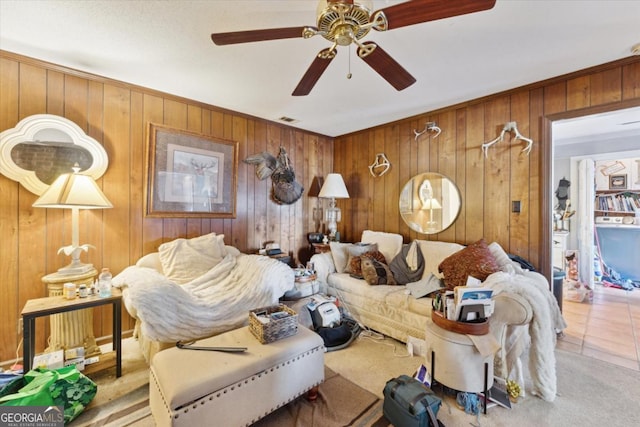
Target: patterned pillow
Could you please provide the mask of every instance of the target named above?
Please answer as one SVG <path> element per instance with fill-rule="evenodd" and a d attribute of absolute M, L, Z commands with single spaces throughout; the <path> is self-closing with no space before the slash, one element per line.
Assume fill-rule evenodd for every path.
<path fill-rule="evenodd" d="M 367 252 L 373 251 L 377 251 L 378 249 L 376 244 L 367 244 L 357 243 L 353 244 L 347 248 L 348 258 L 343 272 L 351 274 L 360 275 L 359 270 L 352 270 L 352 261 L 354 258 L 358 258 L 363 254 Z M 354 264 L 358 261 L 353 261 Z"/>
<path fill-rule="evenodd" d="M 384 263 L 370 257 L 362 256 L 361 258 L 362 274 L 366 282 L 370 285 L 397 285 L 392 273 L 388 266 Z"/>
<path fill-rule="evenodd" d="M 375 259 L 380 262 L 386 264 L 386 260 L 384 255 L 379 251 L 375 250 L 373 251 L 369 251 L 359 256 L 354 256 L 350 257 L 349 263 L 345 271 L 345 272 L 359 276 L 362 276 L 361 260 L 363 257 L 367 257 Z"/>
<path fill-rule="evenodd" d="M 484 239 L 480 240 L 451 255 L 443 260 L 438 267 L 439 271 L 443 273 L 446 288 L 450 290 L 457 286 L 465 286 L 467 281 L 468 275 L 483 281 L 491 274 L 501 270 L 496 259 L 489 249 Z"/>

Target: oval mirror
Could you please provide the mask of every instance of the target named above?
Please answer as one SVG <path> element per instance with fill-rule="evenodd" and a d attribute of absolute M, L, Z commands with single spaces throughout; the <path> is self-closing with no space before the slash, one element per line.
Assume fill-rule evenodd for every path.
<path fill-rule="evenodd" d="M 459 214 L 461 206 L 461 198 L 457 186 L 448 178 L 438 173 L 427 172 L 415 176 L 407 182 L 400 193 L 399 206 L 401 216 L 407 225 L 416 232 L 424 234 L 433 234 L 441 232 L 451 226 Z"/>
<path fill-rule="evenodd" d="M 88 135 L 75 123 L 63 117 L 46 114 L 38 114 L 23 119 L 14 128 L 3 131 L 0 135 L 0 172 L 9 178 L 19 182 L 28 190 L 37 195 L 41 195 L 60 174 L 70 172 L 73 165 L 77 162 L 82 173 L 91 176 L 97 180 L 104 174 L 108 165 L 108 159 L 107 154 L 102 145 Z"/>

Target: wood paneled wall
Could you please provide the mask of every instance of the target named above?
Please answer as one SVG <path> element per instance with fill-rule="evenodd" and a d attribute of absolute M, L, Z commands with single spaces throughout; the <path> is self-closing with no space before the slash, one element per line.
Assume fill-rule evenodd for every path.
<path fill-rule="evenodd" d="M 381 230 L 403 234 L 406 243 L 415 238 L 438 240 L 467 244 L 483 238 L 488 242 L 497 241 L 509 252 L 529 260 L 548 276 L 550 271 L 551 199 L 554 186 L 551 182 L 551 146 L 550 123 L 555 120 L 640 105 L 640 57 L 633 57 L 473 101 L 336 138 L 334 145 L 335 172 L 343 173 L 351 198 L 338 201 L 344 215 L 338 229 L 347 241 L 358 241 L 364 229 Z M 462 211 L 452 227 L 438 234 L 428 236 L 412 232 L 400 218 L 398 205 L 399 191 L 412 176 L 427 171 L 442 173 L 458 185 L 462 198 Z M 503 141 L 490 148 L 485 159 L 480 145 L 497 137 L 505 124 L 515 120 L 520 133 L 535 140 L 530 155 L 520 152 L 526 145 L 521 141 L 513 141 L 515 135 L 508 133 Z M 373 178 L 367 167 L 374 161 L 376 153 L 385 153 L 392 164 L 390 171 L 382 177 Z M 415 141 L 414 130 L 423 131 L 427 122 L 435 122 L 443 131 L 437 138 L 426 132 Z M 521 213 L 513 213 L 511 201 L 521 200 Z"/>
<path fill-rule="evenodd" d="M 81 258 L 97 267 L 108 266 L 116 273 L 135 262 L 142 255 L 156 250 L 161 243 L 180 237 L 193 237 L 211 232 L 224 233 L 226 243 L 245 251 L 257 250 L 263 241 L 276 240 L 285 249 L 294 253 L 306 247 L 306 234 L 315 229 L 311 214 L 315 199 L 304 198 L 292 205 L 278 205 L 270 200 L 271 180 L 259 181 L 255 176 L 255 167 L 242 162 L 248 155 L 263 151 L 277 154 L 281 144 L 287 150 L 298 179 L 305 188 L 309 188 L 314 177 L 323 177 L 332 170 L 332 138 L 304 131 L 131 85 L 86 74 L 5 52 L 0 51 L 0 130 L 12 129 L 21 119 L 34 114 L 48 113 L 68 118 L 103 145 L 109 157 L 109 168 L 98 183 L 115 207 L 109 210 L 80 211 L 80 241 L 96 246 Z M 168 219 L 144 217 L 144 176 L 147 122 L 152 122 L 239 142 L 236 219 Z M 37 197 L 18 183 L 0 175 L 0 302 L 0 361 L 14 360 L 20 337 L 17 333 L 19 314 L 27 299 L 46 296 L 46 288 L 39 279 L 69 262 L 66 256 L 56 254 L 58 248 L 71 241 L 70 213 L 65 210 L 31 208 Z M 94 329 L 97 337 L 111 335 L 111 310 L 96 310 Z M 37 326 L 38 352 L 44 348 L 48 322 L 39 319 Z M 125 314 L 123 324 L 125 331 L 133 328 L 132 318 Z"/>
<path fill-rule="evenodd" d="M 71 119 L 104 146 L 110 158 L 110 166 L 100 183 L 115 207 L 105 211 L 86 211 L 81 214 L 81 239 L 98 247 L 88 253 L 89 262 L 119 271 L 144 254 L 155 250 L 160 243 L 179 237 L 191 237 L 213 231 L 226 234 L 225 241 L 243 250 L 257 249 L 264 240 L 276 240 L 295 253 L 306 247 L 306 233 L 315 229 L 311 215 L 314 201 L 305 197 L 293 206 L 280 206 L 268 201 L 269 182 L 256 180 L 253 168 L 239 162 L 237 219 L 150 219 L 143 216 L 145 129 L 149 121 L 239 141 L 239 158 L 264 150 L 275 153 L 281 144 L 288 150 L 301 183 L 308 189 L 313 178 L 333 171 L 343 173 L 351 198 L 338 202 L 344 213 L 339 229 L 346 241 L 357 241 L 365 228 L 400 233 L 408 240 L 422 238 L 469 243 L 483 237 L 488 241 L 497 241 L 508 251 L 528 259 L 543 270 L 549 270 L 550 230 L 547 237 L 552 189 L 551 172 L 550 124 L 553 120 L 640 104 L 640 58 L 631 58 L 569 75 L 336 138 L 336 140 L 123 83 L 92 76 L 0 51 L 0 130 L 11 128 L 22 118 L 39 113 L 57 114 Z M 13 359 L 20 337 L 16 334 L 17 320 L 25 300 L 46 294 L 39 277 L 64 265 L 67 259 L 56 254 L 57 248 L 70 241 L 70 218 L 67 212 L 31 208 L 36 197 L 16 183 L 0 175 L 0 301 L 0 360 Z M 398 209 L 399 191 L 409 178 L 424 171 L 440 172 L 458 184 L 462 197 L 462 211 L 453 226 L 441 233 L 426 237 L 411 231 L 401 219 Z M 508 121 L 516 121 L 520 132 L 535 141 L 531 155 L 522 154 L 523 142 L 511 143 L 512 135 L 491 148 L 486 159 L 481 152 L 481 143 L 493 140 Z M 384 152 L 393 166 L 382 178 L 372 178 L 368 168 L 378 152 Z M 111 334 L 109 314 L 106 310 L 95 318 L 96 336 Z M 414 130 L 422 130 L 432 120 L 443 130 L 436 139 L 427 133 L 415 140 Z M 511 200 L 521 200 L 521 213 L 511 213 Z M 38 324 L 40 350 L 44 345 L 44 323 Z M 126 315 L 124 330 L 133 326 Z"/>

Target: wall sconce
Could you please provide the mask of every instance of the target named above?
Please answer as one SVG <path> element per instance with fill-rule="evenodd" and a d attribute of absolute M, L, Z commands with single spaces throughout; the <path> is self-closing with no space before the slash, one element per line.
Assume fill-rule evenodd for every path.
<path fill-rule="evenodd" d="M 91 176 L 80 174 L 78 163 L 73 168 L 73 173 L 61 174 L 36 201 L 32 206 L 40 208 L 64 208 L 71 209 L 72 215 L 72 244 L 59 249 L 58 253 L 62 252 L 71 257 L 71 264 L 58 270 L 60 274 L 72 275 L 86 273 L 93 269 L 93 265 L 82 263 L 80 259 L 80 253 L 89 249 L 92 245 L 87 244 L 79 245 L 79 209 L 99 209 L 112 208 L 113 206 L 97 185 L 95 181 Z"/>
<path fill-rule="evenodd" d="M 330 199 L 330 203 L 329 208 L 325 210 L 325 221 L 330 233 L 329 235 L 331 240 L 335 240 L 337 229 L 337 222 L 341 222 L 341 211 L 336 205 L 336 198 L 349 198 L 349 194 L 347 190 L 343 179 L 341 175 L 337 173 L 330 173 L 327 176 L 318 196 L 320 198 L 326 198 Z"/>

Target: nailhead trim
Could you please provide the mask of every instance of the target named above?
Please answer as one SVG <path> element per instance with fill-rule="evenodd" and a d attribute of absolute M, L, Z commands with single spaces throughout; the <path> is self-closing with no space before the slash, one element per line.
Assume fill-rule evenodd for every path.
<path fill-rule="evenodd" d="M 321 347 L 314 348 L 272 367 L 251 376 L 251 381 L 261 378 L 263 374 L 266 375 L 294 362 L 311 355 L 319 351 L 324 351 L 324 346 L 319 346 Z M 192 409 L 198 409 L 198 402 L 202 408 L 207 402 L 213 402 L 215 398 L 219 398 L 230 391 L 234 391 L 236 387 L 240 388 L 243 382 L 248 385 L 249 379 L 247 378 L 234 383 L 215 393 L 215 397 L 213 394 L 206 396 L 195 402 L 192 402 Z M 321 383 L 319 381 L 312 386 L 299 393 L 295 396 L 288 400 L 280 403 L 269 411 L 264 413 L 261 418 L 301 396 L 312 388 Z M 185 406 L 182 410 L 174 415 L 173 419 L 178 419 L 180 414 L 187 414 L 189 411 L 189 406 Z M 169 411 L 168 406 L 163 396 L 162 395 L 165 408 Z M 251 425 L 258 420 L 254 419 L 247 426 Z"/>

